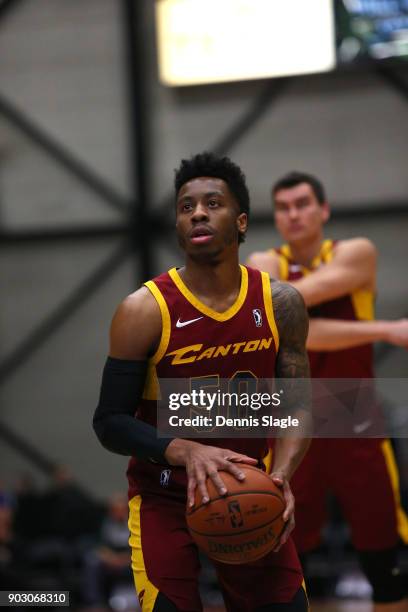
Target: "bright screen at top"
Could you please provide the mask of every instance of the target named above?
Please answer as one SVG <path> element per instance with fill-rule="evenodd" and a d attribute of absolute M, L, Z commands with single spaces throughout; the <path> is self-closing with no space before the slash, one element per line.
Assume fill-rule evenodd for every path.
<path fill-rule="evenodd" d="M 328 71 L 335 66 L 335 41 L 334 18 L 332 0 L 156 0 L 156 23 L 160 78 L 163 83 L 174 86 L 254 79 Z"/>
<path fill-rule="evenodd" d="M 408 59 L 408 0 L 336 0 L 337 52 L 339 63 L 358 61 L 370 58 L 378 60 L 399 57 Z"/>

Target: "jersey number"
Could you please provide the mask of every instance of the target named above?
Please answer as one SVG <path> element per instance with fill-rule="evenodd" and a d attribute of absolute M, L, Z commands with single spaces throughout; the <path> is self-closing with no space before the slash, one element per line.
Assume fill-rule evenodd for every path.
<path fill-rule="evenodd" d="M 249 412 L 249 405 L 241 405 L 239 398 L 240 394 L 246 394 L 250 397 L 252 394 L 257 392 L 258 384 L 258 378 L 250 371 L 236 371 L 229 380 L 221 379 L 219 375 L 211 375 L 200 377 L 191 377 L 190 384 L 191 391 L 197 392 L 204 391 L 207 398 L 210 394 L 215 400 L 210 411 L 207 406 L 191 408 L 191 417 L 199 415 L 210 416 L 214 419 L 218 415 L 222 415 L 228 418 L 244 418 L 248 416 Z M 213 431 L 215 426 L 195 428 L 201 432 Z"/>

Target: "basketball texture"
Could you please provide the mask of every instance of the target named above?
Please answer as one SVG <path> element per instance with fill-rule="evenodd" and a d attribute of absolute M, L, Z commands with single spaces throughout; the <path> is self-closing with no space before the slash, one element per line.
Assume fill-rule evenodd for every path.
<path fill-rule="evenodd" d="M 262 470 L 243 464 L 239 464 L 240 469 L 246 474 L 245 481 L 239 481 L 229 473 L 222 471 L 220 474 L 227 488 L 227 494 L 221 497 L 209 477 L 206 483 L 210 498 L 210 503 L 202 504 L 200 493 L 196 490 L 195 506 L 187 512 L 186 517 L 189 530 L 196 544 L 212 559 L 226 564 L 242 564 L 254 561 L 264 556 L 274 548 L 276 542 L 283 530 L 285 524 L 282 517 L 285 508 L 285 504 L 282 492 Z"/>

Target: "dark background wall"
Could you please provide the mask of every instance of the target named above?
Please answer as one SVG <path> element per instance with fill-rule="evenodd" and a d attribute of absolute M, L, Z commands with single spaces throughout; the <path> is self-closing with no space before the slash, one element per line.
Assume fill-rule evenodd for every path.
<path fill-rule="evenodd" d="M 134 197 L 137 168 L 130 154 L 133 142 L 128 65 L 125 60 L 125 3 L 108 0 L 69 1 L 65 0 L 28 0 L 11 3 L 9 10 L 0 12 L 0 210 L 1 252 L 0 275 L 2 283 L 0 356 L 3 361 L 0 419 L 5 433 L 13 432 L 53 461 L 67 464 L 79 481 L 99 496 L 126 486 L 124 475 L 126 461 L 101 449 L 89 425 L 97 397 L 101 370 L 107 351 L 109 322 L 118 302 L 141 283 L 140 255 L 124 257 L 118 254 Z M 270 213 L 269 191 L 272 181 L 291 168 L 317 173 L 325 183 L 335 214 L 327 234 L 338 238 L 362 235 L 372 238 L 379 249 L 378 317 L 399 317 L 407 314 L 408 203 L 408 104 L 402 92 L 408 81 L 407 68 L 393 69 L 394 85 L 383 71 L 368 68 L 280 81 L 260 81 L 179 89 L 167 89 L 157 82 L 153 3 L 143 0 L 144 44 L 143 66 L 147 77 L 147 127 L 151 144 L 145 160 L 149 168 L 149 208 L 160 212 L 160 220 L 173 224 L 171 197 L 173 173 L 181 158 L 205 149 L 222 149 L 245 169 L 252 196 L 253 224 L 242 250 L 242 260 L 250 251 L 278 244 L 278 237 L 267 217 Z M 11 485 L 23 471 L 32 471 L 40 481 L 45 474 L 2 438 L 0 442 L 0 480 Z M 152 225 L 147 238 L 154 254 L 153 274 L 182 261 L 172 237 Z M 379 375 L 407 377 L 407 352 L 392 348 L 378 364 Z"/>

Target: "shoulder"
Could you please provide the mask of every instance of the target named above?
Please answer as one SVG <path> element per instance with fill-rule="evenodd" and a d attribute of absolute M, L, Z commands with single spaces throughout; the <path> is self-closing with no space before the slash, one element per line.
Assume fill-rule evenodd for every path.
<path fill-rule="evenodd" d="M 357 237 L 352 239 L 342 240 L 335 244 L 333 252 L 335 257 L 339 257 L 358 258 L 363 257 L 375 259 L 377 255 L 377 250 L 373 242 L 367 238 L 363 237 Z"/>
<path fill-rule="evenodd" d="M 304 343 L 308 330 L 308 314 L 303 297 L 297 289 L 288 283 L 280 281 L 271 281 L 271 286 L 274 314 L 279 333 L 280 338 L 293 342 L 297 341 Z"/>
<path fill-rule="evenodd" d="M 112 320 L 110 336 L 110 355 L 124 359 L 142 359 L 153 353 L 160 338 L 162 325 L 160 308 L 156 300 L 147 287 L 143 286 L 135 292 L 126 297 L 119 305 Z"/>
<path fill-rule="evenodd" d="M 267 272 L 273 276 L 279 276 L 279 258 L 277 253 L 272 249 L 265 251 L 260 251 L 254 252 L 250 254 L 246 261 L 247 266 Z"/>
<path fill-rule="evenodd" d="M 126 297 L 119 305 L 114 315 L 114 319 L 125 320 L 130 324 L 138 318 L 147 319 L 155 318 L 155 314 L 160 316 L 160 309 L 155 298 L 146 286 L 142 286 L 141 288 Z"/>
<path fill-rule="evenodd" d="M 303 298 L 299 291 L 292 285 L 286 282 L 271 279 L 271 289 L 274 303 L 276 302 L 279 304 L 284 304 L 289 307 L 305 307 L 305 303 Z"/>

